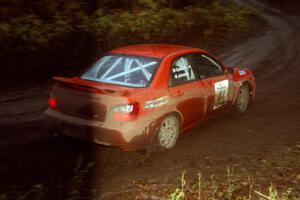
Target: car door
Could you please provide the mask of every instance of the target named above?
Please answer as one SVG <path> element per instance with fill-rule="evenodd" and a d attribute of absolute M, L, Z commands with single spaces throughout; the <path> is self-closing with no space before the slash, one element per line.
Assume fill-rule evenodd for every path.
<path fill-rule="evenodd" d="M 194 54 L 190 55 L 190 60 L 192 64 L 197 75 L 201 81 L 201 83 L 206 89 L 206 99 L 205 97 L 206 113 L 211 112 L 227 104 L 231 99 L 233 87 L 232 75 L 225 72 L 223 65 L 207 54 L 200 53 L 198 54 Z"/>
<path fill-rule="evenodd" d="M 171 65 L 170 71 L 169 84 L 169 89 L 170 93 L 176 104 L 176 108 L 182 114 L 183 118 L 182 126 L 186 127 L 193 124 L 198 122 L 198 121 L 204 114 L 205 90 L 203 86 L 199 81 L 198 77 L 193 68 L 189 60 L 189 55 L 183 55 L 185 56 L 180 56 L 174 59 Z"/>

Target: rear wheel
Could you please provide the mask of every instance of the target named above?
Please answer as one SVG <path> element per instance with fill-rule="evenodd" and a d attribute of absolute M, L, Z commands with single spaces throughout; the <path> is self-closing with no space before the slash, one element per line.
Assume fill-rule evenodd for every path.
<path fill-rule="evenodd" d="M 247 109 L 249 105 L 250 99 L 249 86 L 247 84 L 243 84 L 239 90 L 236 102 L 236 108 L 237 112 L 242 113 L 246 112 Z"/>
<path fill-rule="evenodd" d="M 161 149 L 171 149 L 175 146 L 179 133 L 179 124 L 178 120 L 175 116 L 171 115 L 170 115 L 166 117 L 165 118 L 161 124 L 159 130 L 157 137 L 157 140 L 158 144 Z"/>

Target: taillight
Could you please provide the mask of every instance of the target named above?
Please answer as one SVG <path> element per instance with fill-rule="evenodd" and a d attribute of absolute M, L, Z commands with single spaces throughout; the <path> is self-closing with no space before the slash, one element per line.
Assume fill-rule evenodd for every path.
<path fill-rule="evenodd" d="M 56 107 L 56 103 L 57 103 L 55 98 L 51 97 L 49 97 L 48 102 L 49 107 L 53 109 L 57 108 Z"/>
<path fill-rule="evenodd" d="M 137 115 L 139 110 L 139 105 L 137 103 L 134 103 L 130 104 L 122 105 L 114 107 L 113 107 L 111 111 L 112 117 L 113 120 L 118 121 L 130 121 L 136 118 Z"/>

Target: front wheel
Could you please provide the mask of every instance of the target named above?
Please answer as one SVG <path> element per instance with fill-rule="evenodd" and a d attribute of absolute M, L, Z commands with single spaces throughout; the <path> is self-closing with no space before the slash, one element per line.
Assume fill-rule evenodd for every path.
<path fill-rule="evenodd" d="M 242 113 L 246 112 L 247 109 L 249 105 L 250 99 L 249 86 L 246 84 L 244 84 L 244 86 L 243 84 L 239 90 L 236 102 L 236 108 L 237 112 Z"/>

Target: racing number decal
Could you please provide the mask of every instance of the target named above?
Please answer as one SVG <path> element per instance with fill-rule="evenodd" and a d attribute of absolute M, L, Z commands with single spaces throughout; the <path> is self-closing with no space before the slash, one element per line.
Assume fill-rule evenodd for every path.
<path fill-rule="evenodd" d="M 214 101 L 214 109 L 216 109 L 220 107 L 221 106 L 225 105 L 228 99 L 228 94 L 229 82 L 228 80 L 225 80 L 217 82 L 214 85 L 215 96 Z"/>

